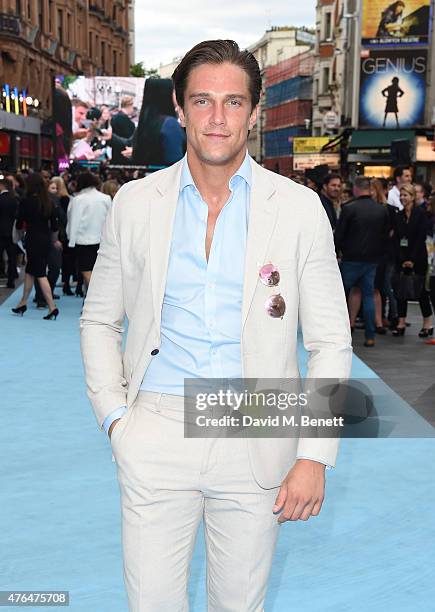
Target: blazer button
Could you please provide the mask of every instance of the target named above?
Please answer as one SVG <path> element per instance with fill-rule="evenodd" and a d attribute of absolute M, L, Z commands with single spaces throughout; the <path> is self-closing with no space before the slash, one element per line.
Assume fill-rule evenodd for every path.
<path fill-rule="evenodd" d="M 151 351 L 151 355 L 154 356 L 158 354 L 159 353 L 159 349 L 154 349 Z"/>

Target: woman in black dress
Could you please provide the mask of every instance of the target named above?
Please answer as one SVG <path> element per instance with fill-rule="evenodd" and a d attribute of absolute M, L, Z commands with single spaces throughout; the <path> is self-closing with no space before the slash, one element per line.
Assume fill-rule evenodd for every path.
<path fill-rule="evenodd" d="M 387 126 L 386 125 L 387 116 L 390 112 L 395 114 L 397 128 L 401 127 L 400 126 L 398 116 L 399 109 L 398 108 L 398 98 L 403 96 L 405 92 L 400 88 L 399 83 L 399 78 L 395 76 L 392 80 L 392 84 L 382 90 L 382 95 L 387 98 L 384 118 L 383 127 Z"/>
<path fill-rule="evenodd" d="M 394 235 L 396 256 L 396 272 L 409 271 L 424 278 L 426 274 L 428 265 L 428 257 L 426 245 L 427 223 L 427 218 L 423 210 L 415 205 L 416 193 L 413 185 L 407 184 L 400 187 L 400 199 L 404 208 L 395 217 Z M 423 327 L 420 333 L 431 327 L 432 309 L 423 285 L 419 301 L 423 319 Z M 403 336 L 406 328 L 407 300 L 397 299 L 399 321 L 396 329 L 392 332 L 394 336 Z"/>
<path fill-rule="evenodd" d="M 26 230 L 25 245 L 27 256 L 23 295 L 17 307 L 11 308 L 13 312 L 22 316 L 27 309 L 27 301 L 33 286 L 34 278 L 37 278 L 50 312 L 43 319 L 56 319 L 59 311 L 55 306 L 50 285 L 46 273 L 51 240 L 53 236 L 55 248 L 61 248 L 61 244 L 57 239 L 58 227 L 53 202 L 49 196 L 46 184 L 41 175 L 37 173 L 33 173 L 28 176 L 26 195 L 19 205 L 16 228 Z"/>

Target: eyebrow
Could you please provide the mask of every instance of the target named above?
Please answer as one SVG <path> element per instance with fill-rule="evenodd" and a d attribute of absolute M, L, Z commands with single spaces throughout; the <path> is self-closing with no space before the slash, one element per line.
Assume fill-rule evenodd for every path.
<path fill-rule="evenodd" d="M 197 93 L 192 93 L 189 97 L 189 99 L 191 99 L 199 97 L 204 98 L 208 98 L 212 97 L 210 93 L 204 92 L 199 92 Z M 246 95 L 234 93 L 232 94 L 227 94 L 226 93 L 225 98 L 237 99 L 246 100 L 248 99 Z"/>

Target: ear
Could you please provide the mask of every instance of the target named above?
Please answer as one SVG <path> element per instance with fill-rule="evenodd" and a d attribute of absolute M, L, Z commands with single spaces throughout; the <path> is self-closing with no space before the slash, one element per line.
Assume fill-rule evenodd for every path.
<path fill-rule="evenodd" d="M 184 111 L 178 104 L 176 108 L 180 122 L 181 127 L 186 128 L 186 123 Z"/>
<path fill-rule="evenodd" d="M 249 120 L 249 124 L 248 129 L 251 130 L 254 126 L 257 120 L 258 114 L 258 104 L 252 111 Z"/>
<path fill-rule="evenodd" d="M 174 89 L 172 94 L 173 98 L 173 102 L 175 110 L 180 121 L 181 126 L 184 128 L 186 127 L 185 122 L 185 117 L 184 112 L 182 108 L 178 103 L 176 96 L 175 89 Z"/>

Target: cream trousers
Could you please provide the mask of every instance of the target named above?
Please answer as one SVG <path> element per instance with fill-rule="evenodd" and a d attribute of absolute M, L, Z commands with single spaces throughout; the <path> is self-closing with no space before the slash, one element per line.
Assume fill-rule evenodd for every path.
<path fill-rule="evenodd" d="M 183 398 L 171 395 L 141 391 L 134 403 L 113 429 L 111 442 L 117 468 L 121 497 L 124 576 L 130 612 L 189 612 L 187 589 L 190 561 L 199 524 L 203 518 L 207 557 L 207 611 L 212 612 L 262 612 L 279 528 L 277 517 L 271 512 L 279 489 L 262 490 L 253 478 L 249 462 L 246 438 L 184 438 Z"/>

